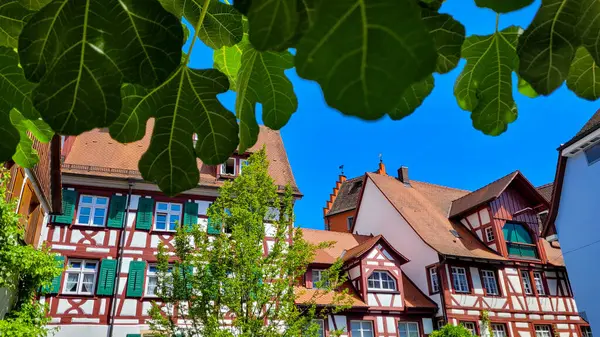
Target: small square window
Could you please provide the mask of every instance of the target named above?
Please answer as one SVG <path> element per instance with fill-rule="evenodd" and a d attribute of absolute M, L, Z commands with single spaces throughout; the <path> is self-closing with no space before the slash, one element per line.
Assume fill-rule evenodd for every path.
<path fill-rule="evenodd" d="M 552 331 L 550 326 L 548 325 L 536 325 L 535 327 L 536 337 L 552 337 Z"/>
<path fill-rule="evenodd" d="M 492 227 L 489 227 L 485 229 L 486 237 L 488 242 L 493 242 L 495 240 L 495 236 Z"/>
<path fill-rule="evenodd" d="M 328 282 L 326 272 L 326 270 L 314 269 L 312 271 L 312 276 L 313 288 L 318 289 L 323 289 L 328 287 Z"/>
<path fill-rule="evenodd" d="M 234 158 L 228 158 L 225 163 L 221 164 L 220 169 L 220 173 L 221 175 L 225 175 L 234 176 L 236 173 L 236 159 Z"/>
<path fill-rule="evenodd" d="M 99 196 L 82 195 L 80 198 L 76 220 L 77 225 L 97 226 L 99 227 L 104 226 L 107 215 L 108 203 L 108 198 Z"/>
<path fill-rule="evenodd" d="M 587 158 L 588 165 L 591 165 L 595 163 L 599 160 L 600 160 L 600 143 L 596 143 L 590 147 L 585 150 L 586 160 Z"/>
<path fill-rule="evenodd" d="M 464 321 L 459 323 L 468 330 L 470 331 L 473 336 L 477 336 L 476 322 L 470 322 Z"/>
<path fill-rule="evenodd" d="M 247 165 L 248 167 L 249 161 L 247 160 L 240 160 L 240 164 L 239 173 L 242 174 L 243 170 Z"/>
<path fill-rule="evenodd" d="M 154 227 L 155 230 L 166 231 L 176 231 L 177 226 L 181 221 L 181 213 L 182 208 L 181 204 L 162 202 L 156 202 L 156 211 Z"/>

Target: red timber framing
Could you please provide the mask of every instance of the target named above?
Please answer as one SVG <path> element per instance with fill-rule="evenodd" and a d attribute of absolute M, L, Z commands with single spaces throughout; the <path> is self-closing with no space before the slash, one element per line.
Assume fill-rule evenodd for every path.
<path fill-rule="evenodd" d="M 112 308 L 115 304 L 114 325 L 145 325 L 148 318 L 147 312 L 153 302 L 157 297 L 145 296 L 148 265 L 157 262 L 157 248 L 160 242 L 172 251 L 174 247 L 174 233 L 167 231 L 156 231 L 153 226 L 148 230 L 136 229 L 136 222 L 138 198 L 152 197 L 155 203 L 152 214 L 152 224 L 154 224 L 154 210 L 157 202 L 168 202 L 184 204 L 189 201 L 197 201 L 212 202 L 216 198 L 209 196 L 188 195 L 184 194 L 170 199 L 159 192 L 140 190 L 131 190 L 132 201 L 125 213 L 126 223 L 123 228 L 112 228 L 105 226 L 88 226 L 76 224 L 81 194 L 109 197 L 109 202 L 113 195 L 127 196 L 129 191 L 124 189 L 107 189 L 103 188 L 71 185 L 64 185 L 64 189 L 73 189 L 78 193 L 71 225 L 52 223 L 48 223 L 43 239 L 52 251 L 65 257 L 65 266 L 72 259 L 85 259 L 99 262 L 105 259 L 117 259 L 120 246 L 118 242 L 122 242 L 122 263 L 119 271 L 118 292 L 116 298 L 111 295 L 96 295 L 98 272 L 96 273 L 93 294 L 85 295 L 80 294 L 74 295 L 64 293 L 66 274 L 62 275 L 58 294 L 42 296 L 41 301 L 50 305 L 51 324 L 109 324 Z M 146 266 L 143 275 L 143 295 L 134 297 L 127 296 L 127 288 L 130 264 L 134 261 L 144 261 Z M 207 215 L 198 213 L 198 223 L 206 225 Z M 267 254 L 269 244 L 275 238 L 265 238 L 264 249 Z"/>

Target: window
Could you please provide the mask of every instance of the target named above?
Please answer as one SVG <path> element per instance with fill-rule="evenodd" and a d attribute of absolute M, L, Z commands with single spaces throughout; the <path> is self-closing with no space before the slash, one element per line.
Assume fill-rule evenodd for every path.
<path fill-rule="evenodd" d="M 439 281 L 436 267 L 432 267 L 428 269 L 428 273 L 430 282 L 430 291 L 431 293 L 435 293 L 439 292 Z"/>
<path fill-rule="evenodd" d="M 530 276 L 528 271 L 521 271 L 521 276 L 523 284 L 525 294 L 528 295 L 533 295 L 532 285 L 531 282 Z"/>
<path fill-rule="evenodd" d="M 182 210 L 182 205 L 173 203 L 161 202 L 156 202 L 156 209 L 155 224 L 154 226 L 155 230 L 159 230 L 174 231 L 176 230 L 177 223 L 180 223 L 181 216 Z"/>
<path fill-rule="evenodd" d="M 249 162 L 248 160 L 240 160 L 240 163 L 239 174 L 242 174 L 243 168 L 246 166 L 248 166 Z"/>
<path fill-rule="evenodd" d="M 148 271 L 146 275 L 146 283 L 145 296 L 158 296 L 157 287 L 158 289 L 158 268 L 156 264 L 151 264 L 149 265 L 148 266 Z M 170 265 L 168 271 L 170 273 L 172 272 L 172 268 Z"/>
<path fill-rule="evenodd" d="M 506 222 L 503 228 L 503 232 L 507 247 L 508 255 L 529 258 L 537 258 L 537 248 L 529 232 L 523 224 L 518 223 Z"/>
<path fill-rule="evenodd" d="M 445 321 L 442 319 L 441 319 L 437 321 L 437 330 L 438 330 L 442 329 L 445 325 Z"/>
<path fill-rule="evenodd" d="M 468 330 L 470 331 L 470 332 L 473 336 L 477 336 L 476 322 L 461 322 L 459 323 Z"/>
<path fill-rule="evenodd" d="M 590 147 L 585 150 L 585 154 L 587 159 L 588 165 L 592 165 L 600 159 L 600 143 L 596 143 Z"/>
<path fill-rule="evenodd" d="M 396 281 L 388 272 L 384 271 L 375 271 L 368 277 L 368 290 L 396 290 Z"/>
<path fill-rule="evenodd" d="M 347 216 L 347 230 L 350 231 L 351 231 L 354 220 L 354 217 L 353 216 L 349 216 L 348 218 Z"/>
<path fill-rule="evenodd" d="M 321 337 L 325 337 L 324 328 L 324 320 L 322 319 L 314 319 L 313 322 L 314 323 L 318 325 L 318 334 L 317 336 Z"/>
<path fill-rule="evenodd" d="M 221 164 L 220 169 L 220 174 L 223 175 L 227 175 L 234 176 L 236 173 L 236 159 L 234 158 L 230 158 L 225 161 L 225 163 Z"/>
<path fill-rule="evenodd" d="M 536 337 L 552 337 L 552 334 L 551 329 L 549 325 L 536 325 L 535 328 Z"/>
<path fill-rule="evenodd" d="M 66 272 L 66 280 L 63 293 L 68 294 L 93 294 L 98 264 L 98 261 L 77 259 L 69 259 L 68 266 Z"/>
<path fill-rule="evenodd" d="M 351 336 L 354 337 L 372 337 L 374 336 L 373 331 L 372 322 L 368 321 L 351 321 Z"/>
<path fill-rule="evenodd" d="M 419 337 L 419 333 L 418 324 L 413 322 L 398 322 L 398 327 L 399 337 Z"/>
<path fill-rule="evenodd" d="M 81 195 L 79 203 L 77 218 L 77 224 L 81 225 L 98 226 L 104 226 L 107 213 L 108 203 L 108 197 L 103 197 L 87 195 Z"/>
<path fill-rule="evenodd" d="M 581 329 L 582 337 L 593 337 L 591 327 L 589 326 L 581 326 Z"/>
<path fill-rule="evenodd" d="M 313 269 L 312 274 L 313 288 L 326 288 L 328 285 L 327 277 L 326 272 L 325 270 Z M 321 282 L 322 280 L 322 284 L 317 285 L 317 282 Z"/>
<path fill-rule="evenodd" d="M 465 268 L 461 267 L 451 267 L 452 276 L 454 289 L 457 292 L 463 293 L 467 293 L 470 292 Z"/>
<path fill-rule="evenodd" d="M 544 296 L 545 294 L 545 289 L 544 285 L 543 278 L 542 274 L 539 272 L 533 272 L 533 274 L 536 290 L 538 294 L 539 295 Z"/>
<path fill-rule="evenodd" d="M 504 324 L 491 324 L 493 336 L 491 337 L 507 337 L 506 333 L 506 329 Z"/>
<path fill-rule="evenodd" d="M 499 295 L 499 293 L 495 274 L 493 271 L 489 270 L 482 270 L 481 272 L 483 283 L 486 293 L 486 295 Z"/>
<path fill-rule="evenodd" d="M 486 237 L 488 242 L 493 242 L 495 240 L 495 236 L 492 227 L 489 227 L 485 229 Z"/>

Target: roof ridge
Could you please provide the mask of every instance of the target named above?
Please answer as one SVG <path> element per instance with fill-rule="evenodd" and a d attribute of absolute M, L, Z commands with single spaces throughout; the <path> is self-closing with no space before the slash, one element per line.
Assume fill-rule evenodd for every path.
<path fill-rule="evenodd" d="M 550 186 L 554 184 L 554 182 L 550 182 L 539 186 L 534 187 L 537 189 L 544 188 Z"/>
<path fill-rule="evenodd" d="M 464 198 L 478 191 L 483 189 L 488 186 L 493 184 L 511 175 L 520 173 L 520 171 L 518 170 L 516 170 L 499 178 L 477 189 L 463 196 L 453 200 L 453 202 Z"/>
<path fill-rule="evenodd" d="M 417 180 L 412 180 L 412 181 L 420 183 L 442 188 L 459 191 L 471 193 L 471 191 L 469 190 L 452 187 L 447 186 L 433 183 Z"/>

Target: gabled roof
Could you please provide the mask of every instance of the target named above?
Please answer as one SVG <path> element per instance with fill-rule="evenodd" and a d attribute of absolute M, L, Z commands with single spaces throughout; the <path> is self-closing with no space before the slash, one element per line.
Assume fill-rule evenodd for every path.
<path fill-rule="evenodd" d="M 356 208 L 358 200 L 362 186 L 364 176 L 360 176 L 344 181 L 341 186 L 337 196 L 331 208 L 327 214 L 327 216 L 351 210 Z"/>
<path fill-rule="evenodd" d="M 596 130 L 600 127 L 600 108 L 585 124 L 577 133 L 574 137 L 564 144 L 559 147 L 559 150 L 563 149 L 575 143 Z"/>
<path fill-rule="evenodd" d="M 517 170 L 493 182 L 482 187 L 481 188 L 453 201 L 449 216 L 452 217 L 491 201 L 497 198 L 508 186 L 519 173 Z"/>
<path fill-rule="evenodd" d="M 303 286 L 294 286 L 294 292 L 296 296 L 295 303 L 298 304 L 305 304 L 313 302 L 318 306 L 327 306 L 340 303 L 336 303 L 336 297 L 340 296 L 346 289 L 350 306 L 353 308 L 369 308 L 368 304 L 364 302 L 356 292 L 350 281 L 346 281 L 341 285 L 339 289 L 331 291 L 326 291 L 313 288 L 307 288 Z"/>
<path fill-rule="evenodd" d="M 390 253 L 395 254 L 401 265 L 410 261 L 393 247 L 393 246 L 388 243 L 382 235 L 377 235 L 350 249 L 345 252 L 342 259 L 345 261 L 349 261 L 356 258 L 360 258 L 364 254 L 370 251 L 376 244 L 381 243 L 387 248 Z"/>
<path fill-rule="evenodd" d="M 318 249 L 313 260 L 313 264 L 331 264 L 335 262 L 337 258 L 342 257 L 344 261 L 348 261 L 367 252 L 378 243 L 382 243 L 401 259 L 408 261 L 387 242 L 383 236 L 370 236 L 339 232 L 310 229 L 302 229 L 303 233 L 303 238 L 310 243 L 315 244 L 319 244 L 323 242 L 333 242 L 331 246 L 325 249 Z M 338 290 L 324 293 L 322 290 L 310 289 L 301 286 L 295 287 L 296 303 L 301 304 L 310 301 L 315 293 L 319 292 L 319 296 L 316 300 L 316 304 L 324 306 L 334 304 L 335 295 L 339 295 L 341 291 L 348 289 L 352 308 L 358 308 L 369 307 L 356 292 L 350 281 L 346 281 Z M 414 282 L 407 277 L 403 271 L 403 294 L 405 302 L 407 308 L 430 309 L 436 309 L 437 305 L 415 286 Z"/>
<path fill-rule="evenodd" d="M 138 170 L 138 161 L 149 146 L 154 122 L 151 118 L 147 123 L 144 137 L 139 141 L 123 144 L 113 140 L 106 129 L 95 129 L 77 136 L 66 155 L 62 168 L 63 174 L 72 174 L 113 178 L 120 178 L 141 179 L 141 175 Z M 284 186 L 288 183 L 299 193 L 287 156 L 280 133 L 261 125 L 257 143 L 246 152 L 252 153 L 259 150 L 265 145 L 267 157 L 270 163 L 269 172 L 275 183 L 280 186 Z M 197 159 L 198 166 L 200 173 L 200 186 L 219 186 L 223 183 L 216 176 L 216 167 L 204 164 L 201 160 Z"/>
<path fill-rule="evenodd" d="M 513 183 L 518 183 L 524 193 L 527 193 L 530 198 L 537 199 L 537 201 L 548 206 L 550 206 L 548 202 L 525 177 L 520 171 L 515 171 L 481 188 L 453 201 L 451 210 L 449 216 L 450 218 L 455 217 L 465 212 L 476 209 L 484 204 L 488 203 L 497 198 Z"/>
<path fill-rule="evenodd" d="M 441 254 L 465 257 L 498 260 L 507 260 L 492 251 L 477 238 L 469 230 L 459 223 L 449 220 L 442 207 L 434 204 L 416 188 L 405 184 L 392 177 L 367 172 L 368 177 L 390 202 L 393 206 L 423 240 L 430 246 Z M 456 237 L 451 231 L 456 231 L 460 237 Z"/>
<path fill-rule="evenodd" d="M 545 199 L 549 202 L 551 202 L 554 185 L 553 183 L 549 183 L 544 185 L 536 187 L 537 190 L 540 194 Z"/>

